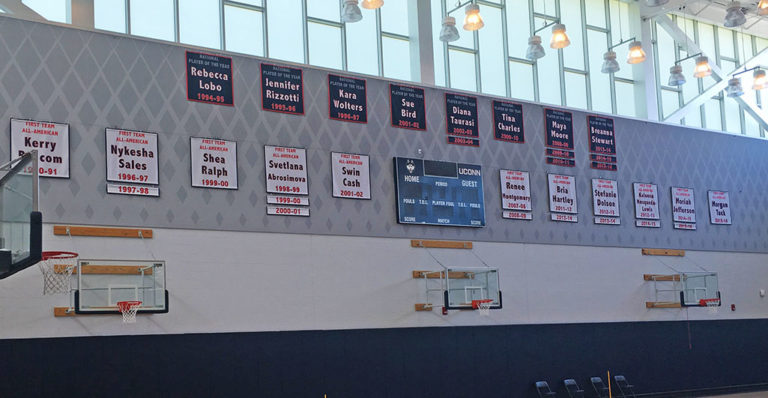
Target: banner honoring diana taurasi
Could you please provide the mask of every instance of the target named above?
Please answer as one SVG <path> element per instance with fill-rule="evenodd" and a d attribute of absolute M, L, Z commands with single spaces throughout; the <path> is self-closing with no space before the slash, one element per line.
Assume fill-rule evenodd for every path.
<path fill-rule="evenodd" d="M 692 230 L 696 230 L 695 204 L 694 197 L 694 190 L 690 188 L 671 187 L 672 210 L 674 226 L 675 229 Z"/>
<path fill-rule="evenodd" d="M 187 51 L 186 56 L 187 94 L 190 101 L 202 102 L 214 104 L 233 106 L 233 82 L 232 58 L 216 55 Z"/>
<path fill-rule="evenodd" d="M 636 225 L 638 227 L 645 227 L 658 228 L 661 226 L 659 221 L 658 192 L 657 185 L 646 183 L 633 183 Z"/>
<path fill-rule="evenodd" d="M 214 138 L 206 138 L 190 137 L 191 165 L 191 178 L 193 187 L 227 189 L 238 189 L 236 142 L 223 140 Z"/>
<path fill-rule="evenodd" d="M 329 108 L 329 118 L 336 120 L 347 121 L 361 123 L 367 123 L 367 109 L 366 86 L 366 80 L 329 74 L 328 76 Z"/>
<path fill-rule="evenodd" d="M 265 146 L 265 157 L 266 189 L 268 194 L 267 214 L 272 215 L 305 216 L 309 216 L 309 201 L 302 200 L 293 195 L 308 196 L 308 182 L 306 160 L 306 150 L 302 148 L 296 148 L 276 146 Z"/>
<path fill-rule="evenodd" d="M 732 224 L 731 214 L 730 210 L 729 193 L 725 191 L 708 191 L 708 199 L 710 214 L 710 220 L 711 224 L 720 225 L 728 225 Z"/>
<path fill-rule="evenodd" d="M 332 182 L 332 197 L 359 199 L 371 199 L 370 187 L 369 156 L 365 155 L 345 153 L 331 152 Z"/>
<path fill-rule="evenodd" d="M 593 208 L 594 220 L 595 224 L 616 225 L 620 225 L 619 210 L 619 205 L 617 181 L 604 179 L 592 179 Z"/>
<path fill-rule="evenodd" d="M 494 138 L 500 141 L 516 143 L 525 143 L 523 115 L 522 105 L 514 103 L 499 101 L 492 101 L 493 112 Z"/>
<path fill-rule="evenodd" d="M 425 91 L 421 88 L 399 85 L 390 83 L 390 99 L 391 125 L 395 127 L 417 130 L 426 130 Z"/>
<path fill-rule="evenodd" d="M 479 135 L 477 105 L 477 98 L 470 96 L 446 93 L 445 96 L 446 120 L 446 132 L 449 137 L 447 142 L 450 144 L 479 147 Z"/>
<path fill-rule="evenodd" d="M 573 120 L 572 113 L 555 109 L 545 108 L 545 132 L 546 136 L 545 144 L 548 149 L 546 152 L 546 163 L 559 166 L 574 167 L 575 163 L 573 128 Z"/>
<path fill-rule="evenodd" d="M 69 135 L 69 124 L 17 119 L 11 119 L 11 131 L 10 158 L 15 159 L 27 152 L 34 150 L 38 150 L 38 172 L 41 177 L 69 178 L 70 160 Z"/>
<path fill-rule="evenodd" d="M 303 90 L 303 73 L 301 69 L 263 63 L 260 65 L 261 71 L 262 107 L 264 110 L 291 114 L 304 115 Z"/>
<path fill-rule="evenodd" d="M 531 212 L 532 208 L 529 173 L 524 171 L 502 170 L 500 172 L 500 177 L 502 204 L 502 217 L 506 219 L 512 219 L 531 220 L 532 216 Z"/>
<path fill-rule="evenodd" d="M 549 207 L 552 221 L 556 221 L 577 222 L 577 201 L 575 181 L 575 177 L 555 174 L 548 174 L 549 200 Z"/>
<path fill-rule="evenodd" d="M 614 120 L 610 118 L 592 115 L 587 116 L 587 123 L 590 153 L 590 167 L 594 169 L 613 171 L 617 171 L 617 164 Z"/>

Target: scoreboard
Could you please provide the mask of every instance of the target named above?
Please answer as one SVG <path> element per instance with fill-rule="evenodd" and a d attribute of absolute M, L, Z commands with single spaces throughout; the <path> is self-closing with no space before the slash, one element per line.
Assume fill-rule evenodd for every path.
<path fill-rule="evenodd" d="M 404 224 L 416 224 L 479 227 L 485 226 L 482 174 L 481 166 L 462 163 L 395 157 L 394 162 L 395 169 L 398 222 Z"/>

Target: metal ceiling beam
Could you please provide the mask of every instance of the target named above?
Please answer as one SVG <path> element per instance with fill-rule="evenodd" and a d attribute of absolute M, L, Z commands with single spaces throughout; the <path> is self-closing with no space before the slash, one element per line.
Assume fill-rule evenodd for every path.
<path fill-rule="evenodd" d="M 35 11 L 24 4 L 23 4 L 21 0 L 0 0 L 0 6 L 8 13 L 16 17 L 36 21 L 45 21 L 47 20 Z"/>

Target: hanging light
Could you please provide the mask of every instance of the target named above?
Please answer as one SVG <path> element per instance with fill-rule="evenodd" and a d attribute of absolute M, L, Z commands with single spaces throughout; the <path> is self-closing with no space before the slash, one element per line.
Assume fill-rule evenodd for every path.
<path fill-rule="evenodd" d="M 708 62 L 708 57 L 704 56 L 700 56 L 696 58 L 696 65 L 694 71 L 694 78 L 703 78 L 712 75 L 712 70 Z"/>
<path fill-rule="evenodd" d="M 561 49 L 566 47 L 570 45 L 570 41 L 565 31 L 566 30 L 565 25 L 560 23 L 555 23 L 552 28 L 552 37 L 550 43 L 550 47 L 554 49 Z"/>
<path fill-rule="evenodd" d="M 479 6 L 476 4 L 470 4 L 466 6 L 465 11 L 464 30 L 475 31 L 481 29 L 484 25 L 482 18 L 479 13 Z"/>
<path fill-rule="evenodd" d="M 341 19 L 343 23 L 352 23 L 360 21 L 362 18 L 361 10 L 358 6 L 358 0 L 345 0 L 342 12 L 342 17 Z"/>
<path fill-rule="evenodd" d="M 728 81 L 728 85 L 725 91 L 728 97 L 738 97 L 744 94 L 740 78 L 733 77 Z"/>
<path fill-rule="evenodd" d="M 600 72 L 607 73 L 615 73 L 620 70 L 620 66 L 616 59 L 616 52 L 609 50 L 604 55 L 604 61 Z"/>
<path fill-rule="evenodd" d="M 757 6 L 757 14 L 762 16 L 767 15 L 768 15 L 768 0 L 760 0 Z"/>
<path fill-rule="evenodd" d="M 534 35 L 529 38 L 528 43 L 528 48 L 526 52 L 526 58 L 533 61 L 540 58 L 544 57 L 545 53 L 544 49 L 541 44 L 542 40 L 540 36 Z"/>
<path fill-rule="evenodd" d="M 746 17 L 742 10 L 740 3 L 738 1 L 734 1 L 727 7 L 727 12 L 723 26 L 731 28 L 740 26 L 746 23 Z"/>
<path fill-rule="evenodd" d="M 629 45 L 629 51 L 627 61 L 627 63 L 631 64 L 635 64 L 640 63 L 646 60 L 646 55 L 642 47 L 642 43 L 639 41 L 632 41 Z"/>
<path fill-rule="evenodd" d="M 444 42 L 452 42 L 457 40 L 460 38 L 459 33 L 456 27 L 456 22 L 455 18 L 450 16 L 446 16 L 443 21 L 442 26 L 441 33 L 440 31 L 439 39 Z"/>
<path fill-rule="evenodd" d="M 647 0 L 646 2 L 647 6 L 652 7 L 660 6 L 668 3 L 670 1 L 668 0 Z"/>
<path fill-rule="evenodd" d="M 753 85 L 752 89 L 756 91 L 763 90 L 766 86 L 766 72 L 761 69 L 756 69 L 753 73 Z"/>
<path fill-rule="evenodd" d="M 668 85 L 673 87 L 680 86 L 686 83 L 685 77 L 682 73 L 682 66 L 678 64 L 674 64 L 670 69 L 670 75 Z"/>
<path fill-rule="evenodd" d="M 383 0 L 363 0 L 361 4 L 362 7 L 366 9 L 377 9 L 383 6 L 384 2 Z"/>

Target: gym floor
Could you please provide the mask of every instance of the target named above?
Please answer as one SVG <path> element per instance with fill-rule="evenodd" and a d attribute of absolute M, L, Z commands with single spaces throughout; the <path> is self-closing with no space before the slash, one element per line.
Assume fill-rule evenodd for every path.
<path fill-rule="evenodd" d="M 726 395 L 712 396 L 708 398 L 763 398 L 768 397 L 768 391 L 764 391 L 762 392 L 742 393 L 740 394 Z"/>

